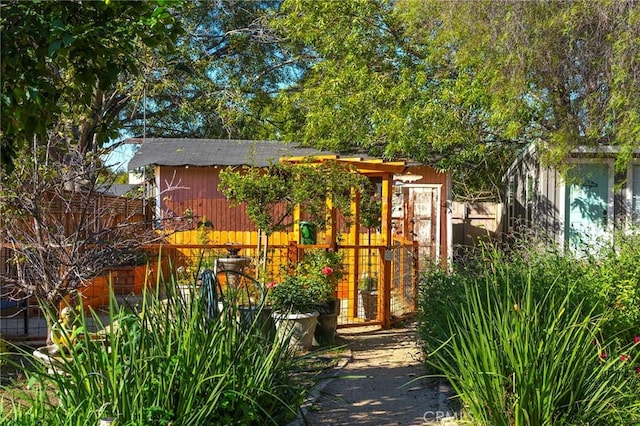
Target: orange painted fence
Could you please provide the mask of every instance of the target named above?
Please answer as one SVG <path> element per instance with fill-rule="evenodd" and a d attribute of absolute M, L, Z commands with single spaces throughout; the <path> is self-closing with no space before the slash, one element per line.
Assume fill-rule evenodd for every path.
<path fill-rule="evenodd" d="M 416 311 L 418 268 L 418 249 L 416 243 L 396 240 L 389 247 L 375 243 L 372 237 L 372 245 L 338 244 L 337 249 L 343 256 L 343 262 L 346 272 L 337 289 L 337 295 L 341 302 L 339 325 L 343 327 L 368 323 L 389 326 L 394 320 Z M 254 276 L 262 282 L 281 281 L 287 272 L 286 264 L 304 256 L 304 251 L 317 248 L 332 249 L 328 244 L 300 245 L 292 240 L 283 245 L 284 237 L 280 235 L 279 239 L 271 237 L 267 247 L 266 270 L 261 272 L 259 266 L 264 255 L 254 243 L 248 244 L 235 242 L 231 244 L 173 244 L 162 247 L 172 249 L 171 254 L 161 254 L 162 265 L 169 265 L 169 273 L 177 284 L 187 284 L 195 282 L 198 274 L 204 269 L 213 267 L 214 261 L 229 257 L 229 249 L 239 252 L 239 256 L 248 258 L 245 273 Z M 363 286 L 367 281 L 373 284 L 374 289 L 372 309 L 366 309 L 368 294 Z M 243 241 L 253 241 L 248 238 Z"/>
<path fill-rule="evenodd" d="M 395 240 L 391 246 L 378 244 L 379 237 L 372 235 L 370 241 L 368 236 L 362 236 L 359 241 L 367 241 L 367 244 L 337 244 L 337 249 L 343 254 L 344 264 L 347 273 L 338 285 L 337 294 L 341 303 L 338 327 L 344 327 L 367 324 L 377 324 L 387 327 L 396 319 L 400 319 L 416 310 L 418 268 L 417 247 L 414 243 Z M 229 249 L 240 250 L 239 255 L 250 259 L 245 272 L 257 276 L 262 255 L 257 246 L 257 239 L 242 233 L 233 235 L 250 243 L 216 244 L 167 244 L 143 246 L 150 263 L 146 265 L 112 267 L 101 276 L 91 280 L 80 290 L 85 308 L 97 308 L 108 305 L 110 291 L 119 296 L 140 294 L 145 286 L 149 288 L 163 280 L 167 283 L 194 283 L 199 272 L 204 268 L 212 268 L 214 260 L 229 257 Z M 286 271 L 285 265 L 303 256 L 305 251 L 316 248 L 328 249 L 333 248 L 326 244 L 300 245 L 287 239 L 287 234 L 272 237 L 267 248 L 267 272 L 259 278 L 262 282 L 282 279 Z M 370 295 L 362 285 L 367 280 L 372 282 L 375 292 Z"/>

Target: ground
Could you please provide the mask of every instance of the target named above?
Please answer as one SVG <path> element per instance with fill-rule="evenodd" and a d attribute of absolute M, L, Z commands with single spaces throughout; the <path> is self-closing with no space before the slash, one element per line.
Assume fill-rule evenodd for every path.
<path fill-rule="evenodd" d="M 297 424 L 322 425 L 419 425 L 444 424 L 439 421 L 447 415 L 447 403 L 445 390 L 438 380 L 424 377 L 426 373 L 421 360 L 421 352 L 414 324 L 410 323 L 388 330 L 380 330 L 374 327 L 347 328 L 339 330 L 339 343 L 344 343 L 351 353 L 351 359 L 339 369 L 335 370 L 336 377 L 320 385 L 315 394 L 315 398 L 306 405 L 303 416 L 298 420 Z"/>
<path fill-rule="evenodd" d="M 414 323 L 409 322 L 388 330 L 381 330 L 377 327 L 340 328 L 337 343 L 341 347 L 325 351 L 317 351 L 316 361 L 310 361 L 310 374 L 323 368 L 332 378 L 320 382 L 294 425 L 330 426 L 337 425 L 447 425 L 439 420 L 456 414 L 448 409 L 446 388 L 436 379 L 425 377 L 425 372 L 421 358 L 422 354 Z M 4 379 L 11 377 L 20 379 L 20 372 L 5 365 L 1 371 Z"/>

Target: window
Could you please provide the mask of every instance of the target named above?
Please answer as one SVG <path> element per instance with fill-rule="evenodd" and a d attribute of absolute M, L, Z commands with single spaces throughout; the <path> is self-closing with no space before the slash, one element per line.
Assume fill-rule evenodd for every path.
<path fill-rule="evenodd" d="M 509 180 L 508 185 L 507 198 L 508 212 L 507 210 L 508 222 L 507 220 L 508 231 L 513 231 L 515 226 L 515 182 L 513 176 Z"/>
<path fill-rule="evenodd" d="M 526 202 L 529 204 L 533 202 L 534 192 L 534 179 L 532 175 L 527 175 L 526 188 Z"/>
<path fill-rule="evenodd" d="M 632 180 L 631 187 L 632 191 L 631 196 L 631 213 L 632 223 L 635 225 L 640 225 L 640 165 L 634 165 L 632 173 Z"/>

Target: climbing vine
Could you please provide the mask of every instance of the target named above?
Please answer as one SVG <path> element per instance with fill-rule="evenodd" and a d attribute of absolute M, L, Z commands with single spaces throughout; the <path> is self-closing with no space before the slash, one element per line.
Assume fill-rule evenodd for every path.
<path fill-rule="evenodd" d="M 337 161 L 327 161 L 319 163 L 290 163 L 286 162 L 274 163 L 266 168 L 244 167 L 237 169 L 225 169 L 220 174 L 220 189 L 234 207 L 246 202 L 247 214 L 257 227 L 267 234 L 283 229 L 290 225 L 294 208 L 297 204 L 305 211 L 311 221 L 321 229 L 326 226 L 329 213 L 327 199 L 341 213 L 349 224 L 351 216 L 351 202 L 356 190 L 366 194 L 370 183 L 367 178 L 357 173 L 356 168 Z M 284 205 L 284 211 L 277 208 Z"/>

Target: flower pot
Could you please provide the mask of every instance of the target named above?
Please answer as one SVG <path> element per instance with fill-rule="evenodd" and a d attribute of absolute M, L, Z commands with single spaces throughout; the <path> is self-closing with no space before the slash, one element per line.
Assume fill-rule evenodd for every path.
<path fill-rule="evenodd" d="M 190 302 L 193 296 L 198 294 L 198 289 L 192 284 L 177 284 L 176 291 L 175 295 L 181 300 L 186 302 Z"/>
<path fill-rule="evenodd" d="M 153 262 L 148 264 L 135 266 L 134 271 L 134 292 L 137 294 L 142 294 L 144 287 L 148 290 L 155 287 L 158 267 L 157 262 Z"/>
<path fill-rule="evenodd" d="M 335 343 L 335 335 L 337 326 L 338 318 L 338 313 L 332 313 L 330 314 L 322 314 L 318 316 L 318 321 L 314 335 L 315 339 L 318 345 L 324 345 L 331 344 Z"/>
<path fill-rule="evenodd" d="M 315 341 L 318 345 L 335 344 L 335 335 L 337 327 L 338 317 L 340 310 L 340 299 L 334 299 L 329 302 L 324 310 L 320 314 L 318 317 L 318 321 L 314 335 Z"/>
<path fill-rule="evenodd" d="M 308 350 L 312 349 L 313 343 L 313 339 L 319 314 L 317 311 L 309 313 L 293 314 L 289 314 L 276 311 L 272 315 L 275 322 L 276 330 L 276 337 L 282 344 L 287 344 L 290 349 L 295 350 Z"/>
<path fill-rule="evenodd" d="M 257 317 L 258 325 L 260 329 L 262 337 L 267 341 L 272 341 L 276 331 L 275 322 L 272 315 L 272 308 L 269 306 L 263 306 L 259 311 L 259 313 Z"/>
<path fill-rule="evenodd" d="M 377 315 L 377 310 L 378 292 L 375 290 L 360 290 L 359 292 L 364 314 L 365 319 L 370 319 L 368 320 L 376 319 Z"/>

